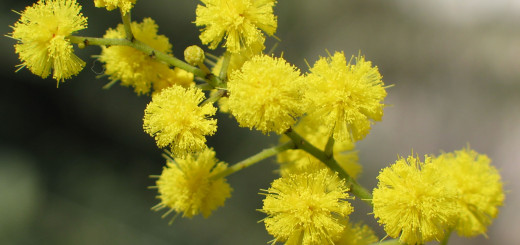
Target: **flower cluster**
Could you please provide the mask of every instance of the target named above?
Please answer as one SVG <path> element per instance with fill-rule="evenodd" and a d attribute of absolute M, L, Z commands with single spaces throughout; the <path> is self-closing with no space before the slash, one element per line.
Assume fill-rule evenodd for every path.
<path fill-rule="evenodd" d="M 495 168 L 489 165 L 489 159 L 484 155 L 480 155 L 468 148 L 454 153 L 443 154 L 437 157 L 426 156 L 424 162 L 410 155 L 407 159 L 401 158 L 389 167 L 383 169 L 378 177 L 379 181 L 378 185 L 373 192 L 374 216 L 379 219 L 379 223 L 383 224 L 386 232 L 392 237 L 397 237 L 406 244 L 422 244 L 429 241 L 443 239 L 447 231 L 454 229 L 460 234 L 466 236 L 473 236 L 485 233 L 486 228 L 497 214 L 497 207 L 502 205 L 504 198 L 501 179 Z"/>
<path fill-rule="evenodd" d="M 152 87 L 157 91 L 163 88 L 175 84 L 187 87 L 193 84 L 193 74 L 184 71 L 178 68 L 172 69 L 166 64 L 155 59 L 135 48 L 126 46 L 103 46 L 102 51 L 98 58 L 101 62 L 105 63 L 105 73 L 113 82 L 120 81 L 122 85 L 134 87 L 136 94 L 146 94 L 150 92 Z M 166 53 L 171 53 L 172 46 L 169 42 L 168 38 L 162 35 L 157 35 L 158 27 L 151 18 L 145 18 L 142 23 L 132 22 L 131 27 L 135 39 L 148 45 L 158 51 Z M 120 39 L 125 38 L 125 27 L 121 24 L 115 29 L 109 29 L 103 37 L 108 38 Z"/>
<path fill-rule="evenodd" d="M 468 148 L 435 156 L 399 158 L 395 163 L 383 169 L 378 176 L 379 183 L 371 194 L 355 181 L 362 170 L 354 144 L 367 136 L 373 123 L 382 120 L 387 92 L 378 68 L 360 54 L 347 59 L 343 51 L 321 57 L 304 73 L 282 57 L 264 53 L 266 35 L 273 36 L 277 28 L 277 17 L 272 13 L 277 0 L 201 0 L 202 4 L 197 6 L 195 25 L 201 29 L 200 41 L 210 49 L 225 48 L 223 56 L 215 56 L 194 45 L 184 50 L 185 62 L 174 57 L 169 39 L 158 33 L 158 25 L 149 17 L 140 22 L 132 22 L 130 12 L 137 0 L 94 0 L 94 5 L 109 10 L 120 8 L 123 23 L 107 30 L 102 38 L 74 36 L 75 32 L 86 28 L 87 20 L 80 12 L 81 6 L 74 0 L 40 0 L 23 11 L 10 36 L 17 41 L 14 48 L 22 63 L 20 67 L 26 67 L 33 73 L 44 78 L 51 74 L 59 83 L 79 73 L 86 64 L 73 53 L 73 42 L 81 48 L 90 45 L 101 45 L 101 53 L 95 57 L 103 63 L 111 85 L 116 82 L 134 89 L 137 94 L 151 94 L 151 100 L 144 111 L 143 130 L 155 139 L 158 148 L 166 148 L 166 164 L 156 183 L 159 202 L 153 210 L 168 209 L 164 216 L 174 212 L 190 218 L 199 214 L 207 217 L 231 195 L 232 190 L 225 177 L 270 156 L 277 155 L 280 175 L 264 193 L 265 197 L 261 211 L 268 216 L 262 220 L 268 233 L 274 237 L 273 243 L 300 244 L 338 244 L 365 245 L 377 242 L 378 238 L 368 226 L 351 222 L 349 216 L 353 211 L 348 192 L 373 205 L 373 214 L 389 236 L 407 244 L 423 244 L 430 241 L 445 239 L 452 230 L 463 236 L 484 235 L 505 199 L 501 178 L 488 157 Z M 217 101 L 221 111 L 235 118 L 239 126 L 280 135 L 280 145 L 267 149 L 231 166 L 217 160 L 214 150 L 206 145 L 206 137 L 217 133 L 217 120 L 213 118 L 217 110 L 214 105 Z"/>

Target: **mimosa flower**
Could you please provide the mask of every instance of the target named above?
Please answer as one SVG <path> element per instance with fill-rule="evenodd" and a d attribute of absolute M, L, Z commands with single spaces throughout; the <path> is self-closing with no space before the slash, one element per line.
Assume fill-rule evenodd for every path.
<path fill-rule="evenodd" d="M 429 241 L 443 239 L 448 228 L 455 223 L 459 209 L 457 203 L 457 193 L 453 185 L 439 172 L 437 164 L 432 163 L 432 158 L 426 155 L 424 164 L 418 157 L 409 156 L 407 159 L 401 158 L 389 167 L 382 170 L 378 176 L 379 184 L 373 191 L 373 212 L 379 223 L 384 225 L 384 229 L 390 237 L 394 237 L 407 244 L 423 244 Z"/>
<path fill-rule="evenodd" d="M 183 217 L 192 217 L 200 213 L 206 218 L 218 207 L 224 205 L 225 200 L 231 196 L 232 189 L 224 178 L 212 179 L 212 176 L 223 171 L 227 168 L 227 164 L 218 161 L 215 157 L 215 152 L 208 148 L 195 155 L 188 155 L 181 158 L 167 159 L 167 164 L 156 183 L 159 194 L 160 203 L 153 208 L 154 210 L 169 209 L 165 216 L 174 211 L 178 213 L 182 213 Z"/>
<path fill-rule="evenodd" d="M 215 114 L 216 108 L 210 103 L 200 106 L 199 105 L 204 98 L 203 92 L 194 86 L 186 89 L 177 85 L 163 89 L 163 90 L 152 97 L 152 101 L 148 104 L 145 110 L 143 129 L 155 139 L 157 144 L 161 148 L 170 146 L 175 156 L 181 156 L 204 149 L 206 140 L 205 135 L 213 135 L 217 128 L 215 119 L 206 118 Z"/>
<path fill-rule="evenodd" d="M 268 232 L 275 237 L 273 243 L 279 241 L 288 244 L 302 244 L 306 245 L 315 244 L 332 244 L 342 236 L 345 225 L 341 224 L 340 219 L 347 218 L 349 214 L 353 211 L 352 205 L 345 199 L 349 198 L 348 191 L 344 181 L 327 169 L 323 169 L 316 172 L 310 173 L 293 174 L 279 178 L 272 183 L 270 188 L 265 193 L 266 197 L 263 202 L 263 207 L 260 211 L 268 215 L 263 221 Z"/>
<path fill-rule="evenodd" d="M 87 24 L 87 18 L 80 13 L 81 7 L 75 0 L 40 0 L 32 6 L 27 8 L 21 13 L 21 17 L 13 27 L 13 31 L 9 36 L 19 41 L 15 46 L 15 50 L 22 62 L 21 68 L 26 67 L 33 73 L 43 78 L 49 77 L 52 69 L 53 76 L 58 82 L 62 82 L 70 77 L 79 73 L 86 64 L 73 53 L 73 46 L 67 38 L 69 36 L 75 32 L 86 28 Z"/>
<path fill-rule="evenodd" d="M 205 26 L 202 30 L 200 37 L 203 44 L 210 44 L 209 48 L 215 49 L 224 37 L 226 40 L 223 46 L 231 53 L 236 53 L 256 42 L 264 43 L 264 37 L 261 31 L 262 30 L 269 35 L 273 35 L 277 27 L 277 20 L 273 13 L 273 8 L 277 0 L 201 0 L 204 5 L 198 5 L 196 11 L 196 16 L 195 24 L 198 26 Z"/>
<path fill-rule="evenodd" d="M 491 160 L 486 155 L 480 154 L 468 148 L 452 153 L 447 153 L 440 155 L 438 161 L 439 169 L 443 174 L 447 175 L 450 180 L 455 182 L 456 188 L 459 196 L 458 201 L 461 209 L 458 215 L 458 221 L 455 228 L 459 235 L 466 236 L 475 236 L 481 234 L 485 234 L 487 228 L 498 214 L 498 207 L 503 205 L 505 196 L 500 175 L 495 167 L 490 164 Z"/>
<path fill-rule="evenodd" d="M 242 68 L 232 73 L 228 82 L 229 97 L 228 104 L 230 111 L 242 127 L 256 128 L 264 133 L 272 131 L 281 134 L 294 124 L 298 116 L 302 115 L 303 111 L 301 100 L 303 96 L 304 86 L 303 80 L 298 69 L 289 64 L 282 58 L 275 58 L 265 55 L 258 55 L 243 64 Z"/>
<path fill-rule="evenodd" d="M 385 87 L 383 85 L 382 78 L 377 68 L 372 66 L 371 61 L 365 61 L 365 57 L 361 56 L 355 58 L 355 65 L 351 62 L 347 63 L 343 52 L 336 52 L 331 58 L 321 58 L 315 63 L 307 77 L 309 85 L 306 96 L 310 106 L 308 113 L 314 117 L 319 119 L 321 123 L 327 127 L 328 131 L 332 133 L 336 141 L 356 141 L 365 137 L 369 132 L 371 125 L 371 120 L 378 121 L 382 120 L 384 104 L 382 102 L 386 95 Z"/>

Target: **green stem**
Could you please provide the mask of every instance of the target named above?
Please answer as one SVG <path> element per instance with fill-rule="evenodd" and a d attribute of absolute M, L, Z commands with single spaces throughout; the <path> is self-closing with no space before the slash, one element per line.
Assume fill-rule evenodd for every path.
<path fill-rule="evenodd" d="M 201 107 L 206 104 L 211 103 L 213 103 L 217 101 L 223 96 L 226 94 L 226 90 L 220 89 L 215 93 L 205 100 L 200 104 Z"/>
<path fill-rule="evenodd" d="M 222 178 L 239 171 L 267 158 L 289 149 L 293 149 L 296 145 L 290 141 L 283 144 L 273 147 L 265 149 L 260 152 L 241 161 L 229 167 L 225 170 L 211 177 L 211 179 L 217 179 Z"/>
<path fill-rule="evenodd" d="M 346 181 L 346 185 L 350 188 L 350 192 L 362 200 L 372 205 L 372 196 L 369 191 L 357 183 L 357 181 L 347 174 L 345 171 L 337 162 L 332 156 L 328 156 L 322 151 L 311 144 L 303 138 L 297 133 L 290 128 L 285 134 L 293 141 L 297 148 L 305 151 L 321 161 L 325 164 L 332 170 L 338 173 L 338 175 Z"/>
<path fill-rule="evenodd" d="M 134 36 L 131 27 L 131 14 L 129 10 L 127 13 L 123 13 L 122 9 L 121 11 L 121 13 L 122 21 L 124 26 L 126 37 L 126 39 L 133 42 L 134 40 Z"/>
<path fill-rule="evenodd" d="M 224 56 L 220 72 L 219 77 L 222 80 L 226 80 L 227 78 L 227 71 L 229 66 L 231 54 L 230 53 L 226 51 L 224 54 Z"/>
<path fill-rule="evenodd" d="M 184 70 L 192 73 L 196 76 L 202 78 L 214 88 L 222 86 L 222 81 L 216 76 L 212 74 L 206 74 L 200 69 L 170 55 L 160 51 L 156 50 L 149 46 L 137 40 L 132 41 L 125 39 L 99 38 L 94 37 L 74 36 L 69 36 L 68 39 L 73 43 L 82 43 L 86 46 L 90 45 L 107 46 L 128 46 L 136 49 L 141 51 L 149 56 L 173 66 L 178 67 Z"/>
<path fill-rule="evenodd" d="M 452 230 L 449 230 L 446 234 L 442 241 L 441 241 L 439 245 L 447 245 L 452 232 Z"/>
<path fill-rule="evenodd" d="M 326 144 L 324 151 L 325 155 L 329 158 L 331 158 L 333 157 L 333 153 L 334 139 L 332 134 L 331 134 Z"/>

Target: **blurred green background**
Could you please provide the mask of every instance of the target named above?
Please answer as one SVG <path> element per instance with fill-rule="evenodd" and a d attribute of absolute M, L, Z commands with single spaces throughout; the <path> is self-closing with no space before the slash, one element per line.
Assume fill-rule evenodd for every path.
<path fill-rule="evenodd" d="M 87 62 L 86 68 L 76 77 L 60 85 L 57 90 L 55 80 L 38 78 L 25 69 L 15 74 L 15 65 L 20 63 L 13 49 L 14 40 L 2 36 L 0 43 L 2 85 L 0 91 L 0 244 L 265 244 L 272 239 L 259 221 L 265 216 L 256 210 L 262 206 L 259 189 L 265 189 L 277 175 L 272 172 L 276 167 L 274 160 L 269 159 L 228 178 L 234 189 L 232 198 L 209 218 L 178 219 L 171 225 L 157 213 L 149 209 L 157 203 L 155 190 L 146 189 L 155 183 L 149 176 L 160 174 L 164 161 L 152 138 L 142 131 L 143 111 L 150 98 L 136 95 L 129 88 L 114 86 L 109 90 L 100 89 L 109 80 L 95 78 L 104 68 L 90 56 L 100 53 L 99 47 L 89 47 L 76 53 Z M 453 236 L 450 244 L 518 244 L 520 240 L 520 197 L 519 164 L 520 154 L 520 0 L 433 0 L 425 1 L 403 0 L 386 1 L 364 0 L 280 0 L 275 9 L 279 26 L 276 36 L 282 40 L 276 52 L 306 72 L 305 58 L 311 64 L 328 51 L 344 50 L 347 56 L 361 52 L 379 68 L 386 84 L 396 85 L 389 89 L 383 121 L 376 124 L 370 134 L 357 144 L 364 169 L 360 182 L 371 189 L 376 186 L 376 177 L 380 169 L 395 161 L 398 155 L 408 155 L 412 150 L 420 155 L 461 149 L 469 143 L 478 152 L 487 154 L 501 173 L 507 190 L 506 202 L 487 235 L 469 239 Z M 181 57 L 185 46 L 200 44 L 198 28 L 194 24 L 197 1 L 185 0 L 138 0 L 133 15 L 134 21 L 151 16 L 158 24 L 160 33 L 169 37 L 176 56 Z M 216 149 L 218 158 L 229 163 L 234 163 L 262 149 L 277 144 L 277 135 L 267 136 L 238 127 L 236 121 L 225 115 L 218 115 L 219 127 L 217 134 L 208 138 L 208 144 Z M 90 26 L 79 35 L 102 36 L 108 27 L 114 27 L 121 21 L 118 12 L 94 8 L 93 1 L 79 1 Z M 0 4 L 1 18 L 0 33 L 7 34 L 20 16 L 10 10 L 21 11 L 36 1 L 2 0 Z M 364 220 L 375 228 L 381 239 L 384 235 L 367 206 L 356 201 L 356 210 L 351 220 Z M 276 41 L 270 38 L 268 46 Z"/>

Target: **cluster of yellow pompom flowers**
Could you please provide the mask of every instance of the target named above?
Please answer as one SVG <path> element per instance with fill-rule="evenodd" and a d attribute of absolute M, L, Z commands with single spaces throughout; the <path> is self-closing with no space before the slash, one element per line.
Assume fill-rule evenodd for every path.
<path fill-rule="evenodd" d="M 498 207 L 503 205 L 504 197 L 503 184 L 497 170 L 491 165 L 488 157 L 468 148 L 452 153 L 444 153 L 439 156 L 425 156 L 424 163 L 417 157 L 400 158 L 394 164 L 382 170 L 378 178 L 379 182 L 378 187 L 373 190 L 374 215 L 384 227 L 388 235 L 392 237 L 397 237 L 406 244 L 421 244 L 434 240 L 442 240 L 450 230 L 455 230 L 461 236 L 474 236 L 485 233 L 492 220 L 498 213 Z"/>
<path fill-rule="evenodd" d="M 280 177 L 261 193 L 266 196 L 259 211 L 268 215 L 263 221 L 268 233 L 274 237 L 272 243 L 299 244 L 341 244 L 366 245 L 379 241 L 373 230 L 361 223 L 353 223 L 348 217 L 354 210 L 349 201 L 354 195 L 373 206 L 373 214 L 389 236 L 407 244 L 423 244 L 430 241 L 445 239 L 452 230 L 463 236 L 484 234 L 503 203 L 504 193 L 499 173 L 490 163 L 490 159 L 468 148 L 435 156 L 401 158 L 380 172 L 378 186 L 371 193 L 355 181 L 362 170 L 354 144 L 367 136 L 373 123 L 382 120 L 387 88 L 377 67 L 360 55 L 349 57 L 339 51 L 320 58 L 305 73 L 282 57 L 264 53 L 266 36 L 274 36 L 278 25 L 273 9 L 277 0 L 202 0 L 196 9 L 195 25 L 200 28 L 200 41 L 211 50 L 220 46 L 226 50 L 219 58 L 194 45 L 185 49 L 185 62 L 172 55 L 173 46 L 165 35 L 158 34 L 159 28 L 153 19 L 145 18 L 141 22 L 131 21 L 130 12 L 139 3 L 135 0 L 93 0 L 94 5 L 109 10 L 120 9 L 123 23 L 108 29 L 102 38 L 75 36 L 76 32 L 87 27 L 87 18 L 80 13 L 81 7 L 75 0 L 41 0 L 21 13 L 20 20 L 13 25 L 10 37 L 17 40 L 15 50 L 24 66 L 43 79 L 51 74 L 59 83 L 79 73 L 86 64 L 73 53 L 73 43 L 82 48 L 91 45 L 101 46 L 101 53 L 95 57 L 104 64 L 104 73 L 110 81 L 108 85 L 116 83 L 132 88 L 139 95 L 150 95 L 151 99 L 144 112 L 143 130 L 154 138 L 159 148 L 166 148 L 166 165 L 156 181 L 159 203 L 152 210 L 167 210 L 164 217 L 173 212 L 189 218 L 199 214 L 207 218 L 231 196 L 232 189 L 226 180 L 227 176 L 270 156 L 277 156 Z M 207 137 L 217 132 L 217 120 L 213 117 L 218 110 L 234 117 L 239 126 L 280 135 L 279 145 L 265 150 L 232 166 L 217 160 L 215 151 L 207 144 Z"/>

